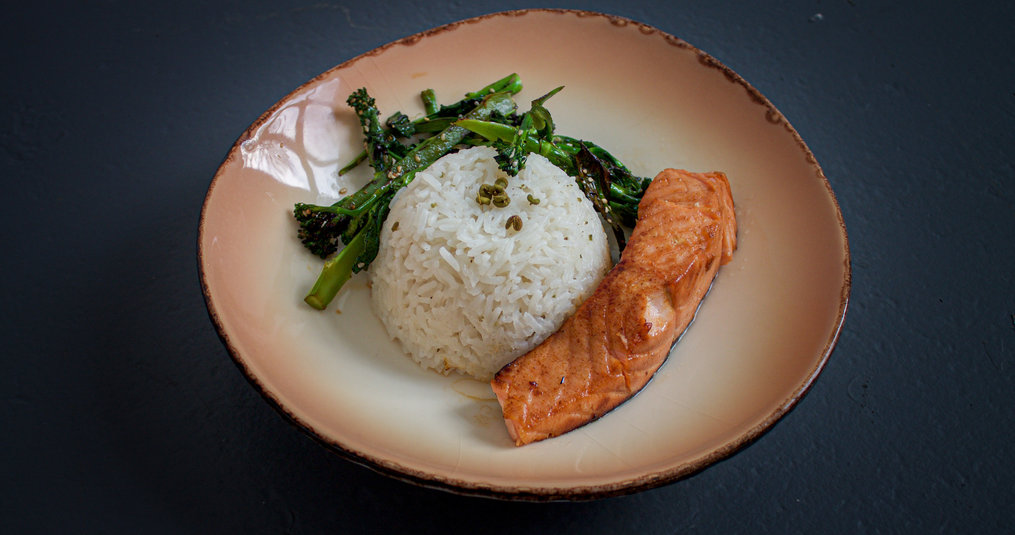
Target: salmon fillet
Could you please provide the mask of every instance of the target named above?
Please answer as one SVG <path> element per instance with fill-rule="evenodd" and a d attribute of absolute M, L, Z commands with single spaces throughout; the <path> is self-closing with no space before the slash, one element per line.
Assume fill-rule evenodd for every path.
<path fill-rule="evenodd" d="M 731 190 L 725 174 L 717 172 L 701 174 L 666 168 L 652 182 L 639 204 L 639 218 L 620 260 L 593 293 L 559 329 L 536 348 L 503 367 L 491 381 L 511 437 L 518 446 L 560 435 L 597 419 L 641 390 L 667 357 L 673 344 L 692 320 L 720 265 L 729 262 L 736 247 L 736 223 Z"/>

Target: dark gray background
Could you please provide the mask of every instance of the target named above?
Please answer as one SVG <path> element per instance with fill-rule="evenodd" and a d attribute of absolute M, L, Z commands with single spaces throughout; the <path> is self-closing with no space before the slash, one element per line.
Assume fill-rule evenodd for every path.
<path fill-rule="evenodd" d="M 0 407 L 0 531 L 7 533 L 139 533 L 502 532 L 997 533 L 1012 530 L 1015 420 L 1015 260 L 1015 134 L 1015 9 L 1010 2 L 832 1 L 747 2 L 564 2 L 552 5 L 474 0 L 470 2 L 280 3 L 260 2 L 97 2 L 86 8 L 47 3 L 5 9 L 0 22 L 3 62 L 0 170 L 3 176 Z M 210 178 L 239 134 L 277 100 L 318 73 L 369 49 L 431 27 L 488 12 L 521 7 L 571 7 L 602 11 L 650 23 L 714 55 L 771 99 L 808 142 L 838 196 L 849 234 L 853 265 L 852 299 L 838 346 L 812 390 L 798 406 L 755 444 L 687 480 L 636 495 L 585 503 L 506 503 L 420 488 L 377 474 L 332 454 L 286 422 L 246 382 L 221 345 L 202 300 L 196 256 L 198 219 Z"/>

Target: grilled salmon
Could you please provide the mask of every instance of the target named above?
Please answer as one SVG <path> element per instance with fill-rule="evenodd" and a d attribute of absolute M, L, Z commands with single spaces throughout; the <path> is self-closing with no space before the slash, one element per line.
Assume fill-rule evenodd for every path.
<path fill-rule="evenodd" d="M 518 446 L 560 435 L 597 419 L 641 390 L 668 356 L 673 344 L 692 320 L 720 265 L 729 262 L 736 247 L 736 222 L 730 185 L 724 173 L 695 173 L 667 168 L 654 179 L 639 204 L 639 219 L 619 260 L 593 293 L 561 327 L 536 348 L 503 367 L 490 382 L 500 404 L 508 432 Z"/>

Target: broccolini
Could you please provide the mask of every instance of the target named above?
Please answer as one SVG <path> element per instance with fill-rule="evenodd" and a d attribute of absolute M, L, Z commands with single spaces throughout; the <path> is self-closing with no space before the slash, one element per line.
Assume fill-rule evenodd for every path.
<path fill-rule="evenodd" d="M 352 275 L 367 268 L 377 255 L 381 228 L 394 194 L 412 180 L 417 172 L 460 146 L 488 145 L 496 149 L 498 165 L 510 175 L 515 175 L 524 167 L 527 156 L 532 153 L 540 154 L 573 177 L 611 228 L 621 250 L 625 247 L 624 226 L 633 227 L 637 219 L 638 204 L 651 179 L 634 176 L 624 164 L 603 148 L 591 142 L 556 134 L 553 119 L 545 104 L 547 100 L 562 90 L 561 86 L 532 101 L 529 111 L 519 114 L 512 96 L 522 89 L 518 74 L 512 74 L 463 97 L 452 105 L 439 105 L 432 89 L 426 89 L 419 94 L 427 115 L 414 120 L 397 111 L 382 122 L 375 101 L 364 88 L 353 92 L 346 101 L 355 111 L 363 130 L 365 149 L 340 170 L 341 175 L 365 161 L 373 168 L 373 179 L 359 190 L 329 206 L 299 203 L 294 206 L 294 216 L 299 225 L 298 237 L 308 250 L 326 260 L 321 273 L 305 300 L 312 307 L 323 310 Z"/>
<path fill-rule="evenodd" d="M 305 298 L 306 303 L 317 309 L 325 309 L 352 274 L 367 268 L 376 256 L 379 246 L 380 230 L 395 192 L 410 182 L 418 170 L 425 168 L 457 146 L 471 132 L 453 123 L 459 115 L 446 116 L 446 124 L 439 133 L 408 146 L 402 145 L 392 133 L 381 127 L 375 102 L 365 89 L 358 89 L 346 101 L 356 112 L 364 132 L 367 160 L 374 171 L 373 179 L 358 191 L 329 206 L 298 203 L 294 206 L 293 214 L 299 225 L 298 236 L 306 247 L 317 256 L 327 257 L 337 250 L 339 241 L 346 245 L 326 262 L 314 286 Z M 511 95 L 522 88 L 515 74 L 482 89 L 482 93 L 470 93 L 459 104 L 467 101 L 475 104 L 464 114 L 465 118 L 483 120 L 510 115 L 516 110 Z M 453 107 L 457 111 L 465 110 L 468 105 Z M 438 115 L 451 108 L 440 108 Z"/>

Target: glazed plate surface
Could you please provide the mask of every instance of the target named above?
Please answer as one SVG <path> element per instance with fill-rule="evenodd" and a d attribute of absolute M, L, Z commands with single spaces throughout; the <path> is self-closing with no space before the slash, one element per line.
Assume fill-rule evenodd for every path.
<path fill-rule="evenodd" d="M 455 492 L 513 499 L 584 499 L 630 493 L 677 480 L 735 452 L 769 428 L 803 396 L 828 360 L 844 319 L 850 284 L 850 263 L 845 227 L 831 188 L 810 151 L 779 111 L 748 83 L 706 53 L 651 26 L 620 18 L 578 11 L 532 10 L 494 14 L 429 30 L 345 61 L 296 89 L 260 117 L 238 140 L 213 179 L 203 208 L 199 241 L 201 277 L 209 312 L 231 356 L 266 399 L 301 428 L 340 454 L 394 477 Z M 399 109 L 412 117 L 423 113 L 418 91 L 431 87 L 444 105 L 515 71 L 526 88 L 515 98 L 525 110 L 529 101 L 562 84 L 566 88 L 547 102 L 561 134 L 592 140 L 614 153 L 638 175 L 652 176 L 665 167 L 725 172 L 730 179 L 739 225 L 739 247 L 731 263 L 722 267 L 697 316 L 656 376 L 642 392 L 602 419 L 564 436 L 519 448 L 509 439 L 490 385 L 456 375 L 444 376 L 419 368 L 391 341 L 371 309 L 366 274 L 356 275 L 325 313 L 312 309 L 301 301 L 319 273 L 322 261 L 304 250 L 296 237 L 291 211 L 295 202 L 330 203 L 370 178 L 366 165 L 340 178 L 336 171 L 362 149 L 360 127 L 345 100 L 354 89 L 367 87 L 385 117 Z M 497 46 L 511 41 L 510 53 Z"/>

